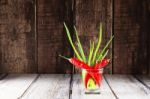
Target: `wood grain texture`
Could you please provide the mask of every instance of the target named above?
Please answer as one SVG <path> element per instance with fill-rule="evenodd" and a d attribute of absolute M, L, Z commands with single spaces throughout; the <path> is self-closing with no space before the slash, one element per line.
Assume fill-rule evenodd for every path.
<path fill-rule="evenodd" d="M 3 99 L 19 99 L 19 98 L 30 85 L 34 80 L 37 76 L 36 74 L 13 74 L 9 75 L 5 78 L 2 80 L 0 80 L 0 90 L 1 88 L 0 93 L 0 98 Z"/>
<path fill-rule="evenodd" d="M 57 55 L 61 54 L 67 56 L 71 56 L 70 46 L 66 37 L 66 34 L 64 30 L 63 22 L 66 22 L 67 25 L 71 26 L 72 22 L 71 23 L 72 13 L 72 0 L 64 0 L 66 1 L 58 0 L 37 0 L 37 29 L 38 35 L 37 33 L 38 39 L 38 72 L 41 73 L 65 73 L 70 72 L 70 70 L 71 66 L 68 63 L 68 62 L 62 59 Z"/>
<path fill-rule="evenodd" d="M 35 6 L 34 8 L 35 3 L 34 0 L 0 0 L 0 72 L 3 73 L 19 73 L 36 72 L 35 55 L 35 19 Z"/>
<path fill-rule="evenodd" d="M 89 41 L 91 40 L 96 42 L 98 39 L 98 33 L 100 22 L 104 23 L 103 24 L 103 40 L 101 48 L 104 46 L 112 34 L 113 30 L 115 36 L 114 43 L 110 47 L 108 58 L 112 58 L 110 57 L 113 56 L 113 62 L 106 67 L 105 73 L 115 73 L 132 74 L 130 73 L 139 74 L 150 74 L 150 28 L 149 30 L 150 22 L 150 0 L 86 0 L 25 0 L 0 0 L 0 73 L 37 73 L 35 72 L 43 73 L 72 73 L 71 69 L 72 67 L 67 61 L 60 58 L 57 56 L 60 54 L 70 57 L 73 56 L 73 52 L 69 43 L 64 29 L 63 22 L 67 22 L 66 23 L 71 31 L 71 36 L 75 36 L 72 28 L 74 24 L 79 32 L 80 37 L 85 50 L 89 49 Z M 90 52 L 86 51 L 86 55 Z"/>
<path fill-rule="evenodd" d="M 104 78 L 102 81 L 102 86 L 101 84 L 100 94 L 87 94 L 83 93 L 85 92 L 84 86 L 82 82 L 81 75 L 76 75 L 78 74 L 74 75 L 73 80 L 72 92 L 71 99 L 116 99 L 112 92 L 111 91 L 108 85 L 105 80 Z"/>
<path fill-rule="evenodd" d="M 149 39 L 148 36 L 150 32 L 149 27 L 150 20 L 148 16 L 149 16 L 147 1 L 149 0 L 114 0 L 114 32 L 115 36 L 114 43 L 114 62 L 113 67 L 114 65 L 113 72 L 116 73 L 124 73 L 128 74 L 130 73 L 143 74 L 147 74 L 148 72 L 148 51 L 147 47 L 149 43 L 148 42 Z"/>
<path fill-rule="evenodd" d="M 79 33 L 80 38 L 86 52 L 86 54 L 88 54 L 90 53 L 86 50 L 89 49 L 90 41 L 90 40 L 93 41 L 97 42 L 98 41 L 98 37 L 99 31 L 100 22 L 102 22 L 103 26 L 103 42 L 102 40 L 103 45 L 107 43 L 105 42 L 108 41 L 111 36 L 112 28 L 112 0 L 75 0 L 75 6 L 74 10 L 75 10 L 74 14 L 75 20 L 75 24 Z M 105 73 L 111 73 L 112 69 L 112 64 L 111 64 L 105 69 Z M 110 54 L 112 50 L 112 48 L 110 45 L 110 52 L 108 56 L 108 58 L 110 58 Z"/>
<path fill-rule="evenodd" d="M 106 79 L 108 82 L 110 86 L 115 93 L 117 95 L 118 99 L 149 99 L 150 97 L 150 90 L 137 80 L 132 76 L 128 75 L 106 75 Z"/>
<path fill-rule="evenodd" d="M 53 74 L 49 75 L 45 74 L 46 75 L 40 75 L 39 79 L 33 84 L 32 85 L 29 89 L 20 99 L 69 99 L 69 89 L 70 77 L 69 75 L 65 75 Z"/>

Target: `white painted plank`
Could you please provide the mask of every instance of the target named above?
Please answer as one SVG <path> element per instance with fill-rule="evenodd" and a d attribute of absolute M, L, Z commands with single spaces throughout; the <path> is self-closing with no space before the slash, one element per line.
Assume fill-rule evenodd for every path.
<path fill-rule="evenodd" d="M 150 77 L 142 75 L 143 76 L 137 75 L 136 77 L 141 80 L 145 85 L 146 83 L 146 87 L 147 85 L 150 89 Z"/>
<path fill-rule="evenodd" d="M 69 89 L 70 79 L 70 75 L 53 74 L 45 74 L 44 76 L 44 74 L 39 77 L 39 78 L 29 89 L 23 96 L 21 99 L 69 99 Z"/>
<path fill-rule="evenodd" d="M 84 91 L 84 87 L 82 83 L 81 76 L 82 75 L 74 75 L 73 79 L 72 94 L 72 99 L 115 99 L 115 97 L 111 91 L 109 87 L 104 79 L 103 78 L 102 83 L 100 91 L 101 94 L 87 94 L 83 93 L 86 91 Z"/>
<path fill-rule="evenodd" d="M 132 76 L 128 75 L 106 75 L 106 79 L 113 90 L 119 99 L 150 99 L 150 90 L 147 88 Z"/>
<path fill-rule="evenodd" d="M 37 76 L 36 74 L 13 74 L 9 75 L 5 78 L 1 80 L 0 81 L 0 99 L 16 99 L 22 95 L 26 89 L 27 89 Z"/>

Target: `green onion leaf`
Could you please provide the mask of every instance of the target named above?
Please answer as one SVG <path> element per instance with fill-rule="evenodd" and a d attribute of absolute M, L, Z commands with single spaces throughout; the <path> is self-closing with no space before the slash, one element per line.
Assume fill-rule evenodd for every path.
<path fill-rule="evenodd" d="M 83 61 L 76 49 L 73 43 L 69 30 L 66 25 L 65 22 L 64 24 L 68 38 L 71 45 L 76 55 L 79 60 Z"/>
<path fill-rule="evenodd" d="M 103 60 L 106 56 L 108 54 L 109 50 L 108 50 L 103 54 L 105 55 L 101 55 L 98 59 L 97 61 L 99 61 Z"/>
<path fill-rule="evenodd" d="M 80 41 L 76 27 L 74 26 L 76 36 L 78 44 L 78 48 L 82 57 L 83 61 L 86 62 L 86 58 L 84 53 L 83 48 Z"/>
<path fill-rule="evenodd" d="M 100 24 L 99 37 L 96 49 L 95 50 L 94 56 L 93 57 L 92 64 L 94 64 L 96 56 L 101 44 L 102 38 L 102 24 Z"/>
<path fill-rule="evenodd" d="M 109 45 L 114 37 L 115 36 L 112 36 L 103 49 L 99 56 L 100 58 L 102 56 Z"/>
<path fill-rule="evenodd" d="M 91 41 L 90 43 L 90 51 L 88 61 L 88 65 L 91 66 L 92 65 L 91 62 L 92 57 L 94 49 L 94 41 L 91 45 Z"/>

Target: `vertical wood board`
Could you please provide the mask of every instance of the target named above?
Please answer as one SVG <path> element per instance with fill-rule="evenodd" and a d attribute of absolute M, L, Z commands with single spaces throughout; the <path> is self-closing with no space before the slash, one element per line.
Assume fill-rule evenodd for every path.
<path fill-rule="evenodd" d="M 114 65 L 113 72 L 116 73 L 124 73 L 128 74 L 130 73 L 147 74 L 148 70 L 148 52 L 147 45 L 148 47 L 148 42 L 147 42 L 149 38 L 147 37 L 149 33 L 150 30 L 149 29 L 148 24 L 150 21 L 148 22 L 149 18 L 147 17 L 148 15 L 148 10 L 147 1 L 149 0 L 114 0 L 114 33 L 115 37 L 114 42 L 114 56 L 113 67 Z"/>
<path fill-rule="evenodd" d="M 72 1 L 70 0 L 64 0 L 66 1 L 58 0 L 37 0 L 37 27 L 38 45 L 38 72 L 41 73 L 63 73 L 70 72 L 70 70 L 71 66 L 66 61 L 59 57 L 59 53 L 60 54 L 67 56 L 71 56 L 69 55 L 73 52 L 70 51 L 70 46 L 66 37 L 66 32 L 65 34 L 63 23 L 66 22 L 70 27 L 71 25 L 71 20 L 72 16 L 71 11 Z"/>
<path fill-rule="evenodd" d="M 35 4 L 34 0 L 1 0 L 0 3 L 0 72 L 3 73 L 19 73 L 36 72 L 35 53 L 35 46 L 36 42 L 35 35 Z"/>

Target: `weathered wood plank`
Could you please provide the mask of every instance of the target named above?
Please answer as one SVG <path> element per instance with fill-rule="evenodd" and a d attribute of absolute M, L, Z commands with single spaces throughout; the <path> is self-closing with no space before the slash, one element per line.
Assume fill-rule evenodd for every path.
<path fill-rule="evenodd" d="M 112 92 L 111 91 L 104 78 L 102 81 L 101 90 L 101 92 L 100 90 L 101 94 L 87 94 L 83 93 L 86 91 L 84 91 L 84 87 L 82 83 L 81 76 L 82 75 L 76 75 L 78 74 L 74 75 L 73 79 L 72 94 L 72 98 L 70 99 L 116 99 Z"/>
<path fill-rule="evenodd" d="M 115 93 L 119 99 L 149 99 L 150 97 L 150 90 L 147 88 L 132 76 L 128 75 L 106 75 L 106 79 L 111 87 L 112 89 Z"/>
<path fill-rule="evenodd" d="M 70 56 L 71 52 L 70 50 L 70 46 L 66 37 L 66 34 L 64 30 L 63 22 L 65 22 L 69 25 L 71 25 L 72 14 L 71 10 L 72 4 L 72 0 L 64 0 L 66 1 L 58 0 L 37 0 L 37 29 L 38 35 L 37 33 L 38 39 L 38 69 L 39 73 L 63 73 L 67 71 L 67 72 L 69 71 L 71 66 L 69 66 L 67 62 L 60 58 L 59 57 L 58 55 L 61 54 L 68 56 Z"/>
<path fill-rule="evenodd" d="M 41 75 L 39 78 L 29 89 L 23 96 L 23 97 L 20 98 L 22 99 L 69 99 L 69 89 L 70 79 L 70 75 L 66 75 L 54 74 L 50 74 L 52 75 L 44 74 L 46 75 Z"/>
<path fill-rule="evenodd" d="M 36 72 L 35 55 L 35 11 L 35 4 L 34 0 L 0 0 L 0 72 L 3 73 L 19 73 Z"/>
<path fill-rule="evenodd" d="M 12 75 L 8 75 L 5 79 L 1 80 L 0 81 L 0 98 L 3 99 L 18 99 L 30 85 L 35 79 L 37 76 L 36 74 L 10 74 Z"/>
<path fill-rule="evenodd" d="M 126 74 L 127 72 L 128 74 L 130 73 L 147 74 L 148 69 L 148 54 L 147 45 L 149 44 L 148 39 L 149 41 L 148 34 L 150 33 L 149 26 L 150 23 L 149 14 L 148 0 L 114 0 L 114 32 L 115 36 L 114 43 L 114 60 L 113 64 L 114 68 L 114 73 L 122 73 Z"/>
<path fill-rule="evenodd" d="M 111 36 L 112 28 L 112 0 L 75 0 L 75 24 L 79 33 L 80 39 L 81 37 L 81 43 L 82 41 L 85 50 L 89 49 L 90 41 L 95 41 L 95 43 L 98 39 L 99 30 L 100 22 L 102 22 L 103 26 L 103 38 L 102 45 L 103 45 L 108 41 Z M 105 69 L 105 73 L 111 73 L 112 69 L 112 64 L 111 64 Z M 112 48 L 110 45 L 110 52 L 108 56 L 109 59 L 112 52 Z M 86 54 L 89 54 L 88 50 L 87 52 L 86 50 Z"/>

